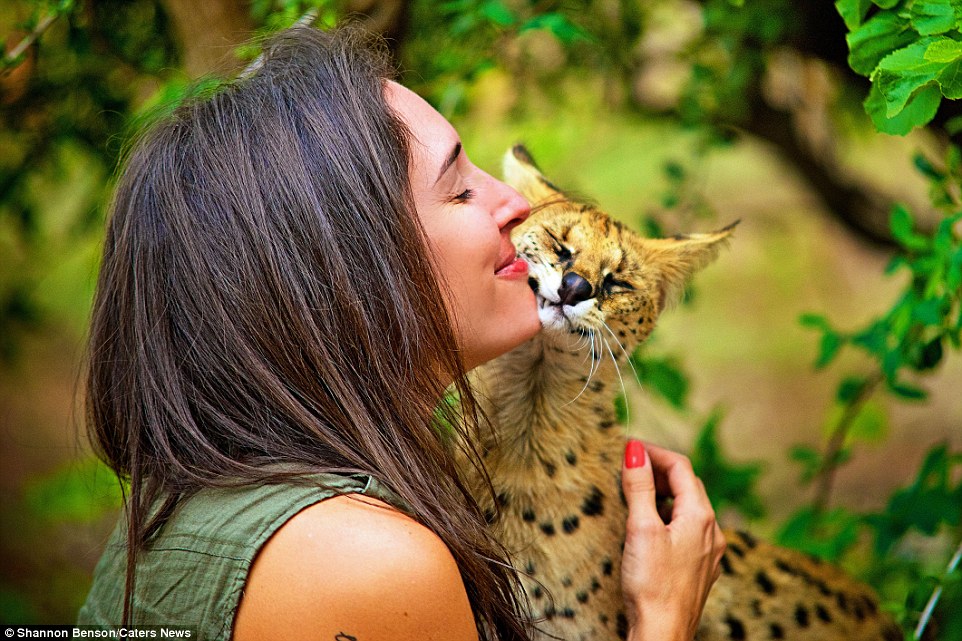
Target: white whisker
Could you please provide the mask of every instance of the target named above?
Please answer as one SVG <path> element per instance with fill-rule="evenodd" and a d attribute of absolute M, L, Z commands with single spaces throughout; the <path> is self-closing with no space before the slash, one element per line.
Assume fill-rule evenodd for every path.
<path fill-rule="evenodd" d="M 603 336 L 598 333 L 594 330 L 589 330 L 592 338 L 592 369 L 591 373 L 592 375 L 597 373 L 600 366 L 602 355 L 601 357 L 600 349 Z M 598 348 L 593 347 L 597 338 Z"/>
<path fill-rule="evenodd" d="M 595 340 L 596 334 L 593 330 L 589 329 L 587 333 L 583 334 L 583 338 L 589 342 L 590 350 L 588 355 L 591 359 L 589 363 L 589 370 L 585 380 L 585 384 L 579 393 L 572 400 L 567 402 L 565 406 L 572 404 L 580 398 L 587 389 L 593 375 L 597 370 L 595 354 Z"/>
<path fill-rule="evenodd" d="M 625 403 L 626 432 L 630 423 L 630 413 L 628 403 L 628 397 L 626 387 L 616 359 L 607 339 L 602 336 L 604 344 L 607 349 L 609 354 L 611 357 L 620 382 Z M 620 345 L 616 338 L 614 341 Z M 607 325 L 603 322 L 603 326 L 607 327 Z M 623 346 L 622 349 L 624 351 Z"/>
<path fill-rule="evenodd" d="M 630 356 L 624 347 L 617 338 L 613 331 L 610 327 L 606 322 L 602 321 L 602 326 L 610 333 L 612 337 L 618 345 L 622 352 L 626 356 L 626 361 L 629 365 L 632 370 L 636 380 L 640 380 L 638 374 L 637 370 L 635 369 Z"/>

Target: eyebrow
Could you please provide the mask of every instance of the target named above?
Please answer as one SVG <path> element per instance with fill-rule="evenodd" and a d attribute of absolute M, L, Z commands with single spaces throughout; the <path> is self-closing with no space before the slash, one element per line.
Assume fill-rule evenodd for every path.
<path fill-rule="evenodd" d="M 457 161 L 462 149 L 462 145 L 459 140 L 454 146 L 446 159 L 442 165 L 434 184 L 437 184 L 450 167 Z"/>

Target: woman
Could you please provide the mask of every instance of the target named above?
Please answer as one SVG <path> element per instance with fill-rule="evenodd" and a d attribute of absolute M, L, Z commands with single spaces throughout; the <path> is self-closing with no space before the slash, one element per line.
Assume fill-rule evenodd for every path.
<path fill-rule="evenodd" d="M 451 125 L 418 96 L 388 79 L 389 67 L 351 31 L 328 33 L 298 27 L 273 38 L 256 73 L 205 98 L 191 101 L 150 131 L 133 151 L 116 191 L 93 314 L 88 385 L 88 416 L 93 442 L 118 475 L 130 481 L 126 517 L 110 541 L 79 619 L 81 623 L 187 625 L 210 639 L 527 639 L 516 576 L 455 471 L 441 423 L 457 428 L 478 416 L 464 371 L 525 341 L 540 329 L 523 262 L 517 261 L 508 234 L 530 211 L 520 195 L 470 164 Z M 632 441 L 626 451 L 625 490 L 631 510 L 623 576 L 634 639 L 690 639 L 724 546 L 702 487 L 682 457 Z M 675 519 L 665 527 L 654 506 L 655 484 L 676 497 Z M 460 397 L 458 416 L 441 398 L 452 383 Z"/>

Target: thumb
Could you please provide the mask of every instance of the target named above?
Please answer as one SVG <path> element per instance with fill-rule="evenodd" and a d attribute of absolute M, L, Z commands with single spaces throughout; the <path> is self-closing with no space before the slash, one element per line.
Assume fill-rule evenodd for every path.
<path fill-rule="evenodd" d="M 638 519 L 642 520 L 656 519 L 660 525 L 662 522 L 658 514 L 656 504 L 656 491 L 652 467 L 650 460 L 642 442 L 634 439 L 629 439 L 626 444 L 624 462 L 622 473 L 622 486 L 629 512 L 629 519 Z"/>

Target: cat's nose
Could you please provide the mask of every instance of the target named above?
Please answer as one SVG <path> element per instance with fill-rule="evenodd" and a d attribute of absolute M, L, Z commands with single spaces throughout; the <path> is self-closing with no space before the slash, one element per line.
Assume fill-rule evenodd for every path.
<path fill-rule="evenodd" d="M 576 305 L 592 297 L 592 287 L 590 283 L 580 275 L 574 272 L 569 272 L 563 276 L 561 287 L 558 292 L 560 299 L 561 305 Z"/>

